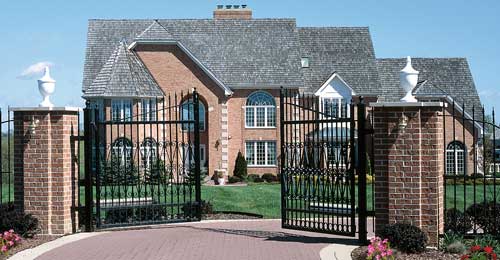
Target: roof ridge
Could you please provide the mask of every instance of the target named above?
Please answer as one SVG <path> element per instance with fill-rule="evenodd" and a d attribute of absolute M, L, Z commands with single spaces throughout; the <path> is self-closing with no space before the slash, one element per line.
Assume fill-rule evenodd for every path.
<path fill-rule="evenodd" d="M 163 40 L 172 39 L 174 38 L 172 34 L 162 25 L 160 24 L 158 20 L 154 20 L 146 29 L 137 36 L 136 35 L 135 40 Z"/>

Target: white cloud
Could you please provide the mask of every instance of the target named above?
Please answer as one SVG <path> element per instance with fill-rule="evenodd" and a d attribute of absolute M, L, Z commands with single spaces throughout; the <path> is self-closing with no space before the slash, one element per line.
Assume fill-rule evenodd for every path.
<path fill-rule="evenodd" d="M 43 72 L 45 67 L 52 67 L 54 63 L 46 61 L 42 61 L 44 62 L 39 62 L 31 65 L 27 68 L 19 75 L 16 77 L 19 79 L 25 80 L 29 80 L 34 79 L 41 76 Z"/>

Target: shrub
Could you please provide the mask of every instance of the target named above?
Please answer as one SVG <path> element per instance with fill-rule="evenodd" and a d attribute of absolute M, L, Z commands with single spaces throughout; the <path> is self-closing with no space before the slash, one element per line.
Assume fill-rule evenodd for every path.
<path fill-rule="evenodd" d="M 279 180 L 276 175 L 275 175 L 271 173 L 266 173 L 262 175 L 262 179 L 267 182 L 270 183 L 274 182 L 278 182 Z"/>
<path fill-rule="evenodd" d="M 9 230 L 11 229 L 16 230 L 17 233 L 26 238 L 30 238 L 39 232 L 39 224 L 38 219 L 30 214 L 26 214 L 15 209 L 13 203 L 8 203 L 0 205 L 0 230 Z"/>
<path fill-rule="evenodd" d="M 170 179 L 170 174 L 167 174 L 166 167 L 165 169 L 165 164 L 162 160 L 158 159 L 158 160 L 151 162 L 151 166 L 150 169 L 146 169 L 144 173 L 144 179 L 145 183 L 150 184 L 167 184 Z"/>
<path fill-rule="evenodd" d="M 246 179 L 248 180 L 246 181 L 253 182 L 262 182 L 262 180 L 260 176 L 256 174 L 249 174 Z"/>
<path fill-rule="evenodd" d="M 1 247 L 0 251 L 6 255 L 9 253 L 9 250 L 17 245 L 21 242 L 21 237 L 17 234 L 13 231 L 15 230 L 10 229 L 9 231 L 6 231 L 2 234 L 0 234 L 0 245 Z"/>
<path fill-rule="evenodd" d="M 400 223 L 395 224 L 387 225 L 379 232 L 378 236 L 382 237 L 387 238 L 393 246 L 399 249 L 404 252 L 409 253 L 419 253 L 424 251 L 426 246 L 427 240 L 427 236 L 417 227 L 410 224 Z"/>
<path fill-rule="evenodd" d="M 464 238 L 460 235 L 455 233 L 450 232 L 446 233 L 445 233 L 439 244 L 441 250 L 450 253 L 456 254 L 460 254 L 464 253 L 467 249 L 466 247 Z"/>
<path fill-rule="evenodd" d="M 233 175 L 240 178 L 240 179 L 244 179 L 247 175 L 247 164 L 246 160 L 243 156 L 241 152 L 238 152 L 237 159 L 236 157 L 235 167 L 233 173 Z"/>
<path fill-rule="evenodd" d="M 197 216 L 196 215 L 196 204 L 194 203 L 186 203 L 182 208 L 182 210 L 186 216 L 193 217 Z M 212 214 L 213 212 L 213 206 L 210 202 L 204 201 L 202 201 L 201 204 L 201 213 L 204 214 Z"/>
<path fill-rule="evenodd" d="M 237 183 L 242 181 L 242 179 L 236 176 L 231 176 L 228 178 L 228 182 L 231 183 Z"/>
<path fill-rule="evenodd" d="M 98 175 L 101 186 L 116 185 L 134 185 L 138 183 L 139 179 L 139 173 L 138 168 L 134 165 L 133 161 L 125 163 L 126 164 L 122 163 L 121 159 L 115 156 L 114 156 L 109 160 L 104 160 L 100 162 L 100 171 Z"/>
<path fill-rule="evenodd" d="M 445 213 L 445 232 L 450 233 L 465 234 L 472 229 L 472 219 L 469 214 L 465 213 L 463 213 L 460 211 L 456 209 L 452 208 L 453 209 L 448 209 Z"/>
<path fill-rule="evenodd" d="M 463 254 L 467 249 L 464 243 L 460 242 L 461 241 L 457 241 L 455 242 L 450 244 L 444 248 L 444 251 L 448 253 L 455 254 Z"/>
<path fill-rule="evenodd" d="M 472 217 L 472 219 L 479 227 L 483 229 L 485 233 L 492 234 L 499 234 L 500 228 L 500 219 L 494 214 L 500 212 L 500 204 L 496 203 L 492 201 L 493 202 L 484 202 L 471 205 L 466 211 L 466 215 L 467 214 Z"/>
<path fill-rule="evenodd" d="M 389 243 L 387 238 L 383 240 L 379 237 L 375 237 L 370 240 L 370 245 L 368 245 L 367 258 L 365 259 L 369 260 L 373 260 L 374 259 L 379 260 L 383 260 L 394 259 L 393 252 L 390 247 L 390 241 Z"/>

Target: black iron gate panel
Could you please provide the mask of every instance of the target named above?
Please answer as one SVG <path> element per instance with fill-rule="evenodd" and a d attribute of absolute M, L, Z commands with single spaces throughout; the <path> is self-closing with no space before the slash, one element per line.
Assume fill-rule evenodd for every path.
<path fill-rule="evenodd" d="M 282 187 L 282 227 L 287 228 L 352 236 L 356 235 L 356 172 L 364 163 L 356 163 L 358 154 L 364 157 L 364 143 L 360 143 L 363 147 L 356 147 L 357 143 L 358 127 L 365 127 L 356 122 L 354 114 L 356 106 L 342 102 L 341 99 L 324 99 L 320 100 L 317 96 L 301 94 L 291 90 L 282 90 L 280 96 L 281 150 L 280 167 Z M 366 198 L 360 204 L 364 203 L 364 214 L 360 216 L 365 222 L 360 221 L 360 229 L 365 231 L 360 233 L 360 238 L 366 233 Z M 358 179 L 360 190 L 363 181 L 366 189 L 366 176 L 362 175 Z M 367 196 L 361 191 L 359 196 Z M 364 113 L 361 120 L 364 125 Z M 359 162 L 366 160 L 360 158 Z"/>
<path fill-rule="evenodd" d="M 14 202 L 14 181 L 13 166 L 14 168 L 13 159 L 13 138 L 12 134 L 13 122 L 10 109 L 5 112 L 0 109 L 0 204 L 4 204 Z"/>
<path fill-rule="evenodd" d="M 86 211 L 92 213 L 87 219 L 89 226 L 94 225 L 89 222 L 95 220 L 95 224 L 98 228 L 186 221 L 196 221 L 201 219 L 200 203 L 201 199 L 200 180 L 200 159 L 199 154 L 200 140 L 199 94 L 195 91 L 186 95 L 174 95 L 161 98 L 134 100 L 112 100 L 107 109 L 95 109 L 100 106 L 90 102 L 86 111 L 86 141 L 88 145 L 86 161 L 89 167 L 86 178 Z"/>

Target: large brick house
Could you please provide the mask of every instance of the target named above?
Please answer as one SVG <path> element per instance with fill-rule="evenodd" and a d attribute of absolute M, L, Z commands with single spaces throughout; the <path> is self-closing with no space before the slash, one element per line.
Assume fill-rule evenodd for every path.
<path fill-rule="evenodd" d="M 405 94 L 399 86 L 399 71 L 407 64 L 405 59 L 380 59 L 376 57 L 368 27 L 299 27 L 294 19 L 253 19 L 251 10 L 246 7 L 217 7 L 212 19 L 106 20 L 89 20 L 83 84 L 83 97 L 101 110 L 106 118 L 120 120 L 139 111 L 151 109 L 155 102 L 174 92 L 187 92 L 196 87 L 201 99 L 202 124 L 201 129 L 202 164 L 212 173 L 216 169 L 221 169 L 232 175 L 237 153 L 241 150 L 248 162 L 248 172 L 257 174 L 278 173 L 277 163 L 279 155 L 279 87 L 317 95 L 322 108 L 335 116 L 347 112 L 340 108 L 361 96 L 372 102 L 383 101 L 398 101 Z M 482 106 L 465 58 L 414 58 L 413 65 L 420 73 L 415 95 L 419 101 L 446 101 L 455 100 L 477 106 Z M 450 134 L 445 142 L 455 147 L 448 156 L 459 156 L 464 163 L 448 166 L 455 171 L 466 170 L 465 156 L 473 138 L 465 137 L 465 143 Z M 473 126 L 466 126 L 468 136 Z"/>

